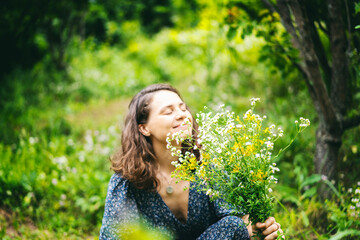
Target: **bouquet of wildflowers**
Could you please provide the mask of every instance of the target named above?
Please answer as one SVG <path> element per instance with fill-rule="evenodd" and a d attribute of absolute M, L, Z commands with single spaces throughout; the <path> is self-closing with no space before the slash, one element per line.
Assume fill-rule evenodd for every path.
<path fill-rule="evenodd" d="M 168 146 L 174 155 L 178 156 L 179 160 L 172 163 L 177 167 L 173 175 L 181 180 L 194 181 L 199 189 L 206 192 L 212 199 L 221 198 L 231 205 L 235 215 L 248 215 L 251 222 L 263 222 L 270 216 L 273 201 L 271 185 L 276 184 L 278 180 L 274 177 L 274 173 L 279 170 L 276 166 L 272 152 L 277 139 L 283 136 L 283 130 L 272 125 L 267 127 L 262 126 L 266 116 L 261 117 L 254 113 L 254 108 L 259 99 L 254 97 L 251 101 L 252 106 L 242 117 L 221 107 L 219 113 L 213 113 L 209 111 L 198 113 L 196 121 L 198 122 L 197 137 L 191 136 L 184 137 L 181 131 L 167 138 Z M 296 120 L 297 133 L 302 132 L 310 123 L 308 119 L 300 118 L 300 122 Z M 189 146 L 185 149 L 179 149 L 170 144 L 174 141 L 178 142 L 185 141 Z M 197 150 L 201 155 L 196 157 L 193 150 Z"/>

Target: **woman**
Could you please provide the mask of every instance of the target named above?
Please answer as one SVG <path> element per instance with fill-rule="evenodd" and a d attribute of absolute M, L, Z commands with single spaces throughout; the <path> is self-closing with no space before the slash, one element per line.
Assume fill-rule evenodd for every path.
<path fill-rule="evenodd" d="M 149 86 L 138 93 L 132 100 L 129 106 L 129 111 L 126 118 L 122 136 L 122 150 L 112 160 L 112 168 L 115 172 L 110 181 L 106 201 L 104 216 L 100 233 L 100 239 L 118 239 L 118 228 L 132 221 L 144 218 L 149 225 L 156 228 L 166 230 L 177 239 L 252 239 L 253 231 L 261 231 L 266 240 L 277 238 L 277 233 L 282 232 L 278 224 L 272 216 L 263 223 L 244 225 L 248 222 L 248 217 L 231 216 L 229 211 L 218 201 L 211 202 L 206 194 L 196 191 L 189 182 L 181 181 L 175 184 L 176 179 L 170 177 L 175 168 L 170 162 L 177 160 L 166 146 L 166 139 L 169 133 L 172 134 L 181 130 L 186 134 L 192 134 L 190 128 L 182 123 L 186 119 L 190 119 L 191 128 L 197 126 L 188 108 L 183 101 L 176 89 L 166 84 L 157 84 Z"/>

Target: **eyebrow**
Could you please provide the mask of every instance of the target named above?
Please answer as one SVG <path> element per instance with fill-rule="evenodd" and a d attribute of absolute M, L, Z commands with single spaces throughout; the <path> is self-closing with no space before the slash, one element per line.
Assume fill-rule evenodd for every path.
<path fill-rule="evenodd" d="M 170 104 L 170 105 L 165 106 L 160 109 L 160 113 L 161 112 L 167 109 L 168 108 L 170 108 L 174 106 L 174 104 Z M 186 106 L 187 105 L 183 102 L 182 102 L 177 105 L 181 106 L 185 106 L 184 105 Z"/>

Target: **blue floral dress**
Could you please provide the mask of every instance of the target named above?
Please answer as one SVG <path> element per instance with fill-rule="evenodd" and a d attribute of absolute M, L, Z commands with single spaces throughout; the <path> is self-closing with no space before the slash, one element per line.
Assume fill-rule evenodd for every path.
<path fill-rule="evenodd" d="M 127 180 L 121 177 L 119 174 L 115 173 L 110 180 L 107 194 L 104 214 L 99 239 L 119 239 L 119 227 L 142 218 L 152 227 L 166 231 L 171 234 L 174 239 L 178 239 L 189 240 L 193 239 L 204 240 L 212 240 L 219 239 L 223 240 L 232 239 L 245 240 L 249 239 L 249 234 L 245 225 L 240 217 L 230 215 L 230 210 L 228 210 L 218 201 L 210 201 L 208 196 L 192 187 L 189 190 L 188 213 L 186 223 L 180 222 L 171 211 L 157 192 L 152 192 L 137 189 Z"/>

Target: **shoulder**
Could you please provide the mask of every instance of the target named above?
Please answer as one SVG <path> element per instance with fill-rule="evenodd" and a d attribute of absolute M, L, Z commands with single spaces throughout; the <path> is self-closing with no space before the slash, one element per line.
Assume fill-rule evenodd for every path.
<path fill-rule="evenodd" d="M 129 180 L 128 180 L 124 178 L 118 173 L 114 173 L 111 177 L 109 183 L 107 193 L 107 197 L 106 202 L 121 201 L 127 199 L 129 199 L 128 200 L 133 198 L 133 189 L 132 185 Z"/>
<path fill-rule="evenodd" d="M 127 184 L 125 183 L 129 181 L 127 180 L 126 179 L 122 177 L 120 173 L 114 173 L 111 177 L 110 179 L 109 186 L 112 185 L 110 186 L 115 186 L 119 184 Z"/>
<path fill-rule="evenodd" d="M 120 173 L 114 173 L 111 177 L 109 183 L 108 189 L 108 193 L 110 193 L 116 191 L 128 191 L 130 187 L 131 184 L 130 183 L 127 179 L 123 178 Z"/>
<path fill-rule="evenodd" d="M 138 213 L 137 206 L 132 194 L 130 182 L 126 179 L 124 179 L 119 173 L 114 173 L 110 179 L 106 200 L 100 235 L 99 239 L 118 239 L 118 227 L 122 223 L 127 223 L 133 220 L 138 218 Z"/>
<path fill-rule="evenodd" d="M 105 211 L 106 213 L 108 209 L 112 214 L 118 214 L 125 209 L 135 209 L 136 205 L 134 196 L 132 188 L 132 186 L 128 180 L 124 178 L 120 176 L 120 174 L 117 173 L 113 174 L 110 180 L 106 198 L 105 207 Z"/>

